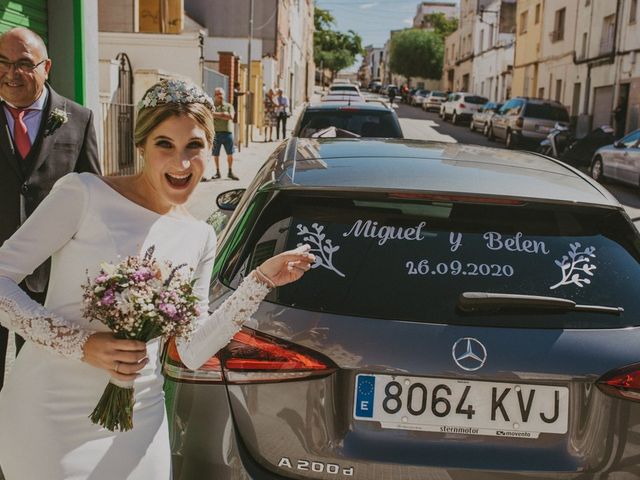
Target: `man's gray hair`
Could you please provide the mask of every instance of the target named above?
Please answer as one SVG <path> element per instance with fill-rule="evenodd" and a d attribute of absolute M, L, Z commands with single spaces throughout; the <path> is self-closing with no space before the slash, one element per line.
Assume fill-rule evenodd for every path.
<path fill-rule="evenodd" d="M 216 87 L 214 90 L 214 94 L 220 92 L 224 95 L 226 93 L 224 89 L 225 88 L 220 87 Z"/>

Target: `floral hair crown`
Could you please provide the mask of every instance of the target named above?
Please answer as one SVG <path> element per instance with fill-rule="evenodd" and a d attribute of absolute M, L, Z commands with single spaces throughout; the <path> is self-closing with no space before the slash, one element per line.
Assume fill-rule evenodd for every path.
<path fill-rule="evenodd" d="M 138 109 L 147 108 L 152 108 L 162 104 L 173 103 L 180 103 L 184 104 L 201 103 L 207 106 L 209 109 L 213 109 L 213 102 L 210 96 L 205 93 L 201 88 L 192 83 L 182 80 L 166 79 L 157 83 L 146 92 L 138 105 Z"/>

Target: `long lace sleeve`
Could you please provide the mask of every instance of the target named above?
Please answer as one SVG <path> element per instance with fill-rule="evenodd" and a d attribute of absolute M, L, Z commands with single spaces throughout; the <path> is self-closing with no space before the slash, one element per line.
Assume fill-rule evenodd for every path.
<path fill-rule="evenodd" d="M 84 343 L 93 332 L 83 330 L 49 311 L 28 296 L 18 285 L 22 280 L 54 253 L 64 246 L 76 233 L 84 215 L 87 202 L 87 193 L 85 187 L 77 174 L 70 174 L 57 181 L 51 192 L 15 234 L 0 247 L 0 324 L 15 331 L 28 340 L 52 351 L 73 359 L 82 359 Z"/>
<path fill-rule="evenodd" d="M 195 329 L 189 339 L 178 339 L 176 343 L 182 361 L 190 369 L 197 369 L 229 342 L 256 310 L 269 291 L 268 287 L 254 278 L 252 274 L 247 276 L 234 293 L 229 296 L 213 313 L 201 316 Z M 211 231 L 206 252 L 195 273 L 196 282 L 195 290 L 201 300 L 201 311 L 207 312 L 209 286 L 215 255 L 215 234 Z"/>

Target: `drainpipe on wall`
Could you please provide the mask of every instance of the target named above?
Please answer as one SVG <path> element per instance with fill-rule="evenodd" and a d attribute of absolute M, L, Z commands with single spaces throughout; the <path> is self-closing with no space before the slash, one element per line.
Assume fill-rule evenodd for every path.
<path fill-rule="evenodd" d="M 73 23 L 74 63 L 74 71 L 75 101 L 81 105 L 85 104 L 86 97 L 84 51 L 84 24 L 83 19 L 84 15 L 83 8 L 83 0 L 73 0 Z"/>
<path fill-rule="evenodd" d="M 617 0 L 616 17 L 616 21 L 614 35 L 614 39 L 613 54 L 615 59 L 614 72 L 615 77 L 614 86 L 612 112 L 617 107 L 620 88 L 620 81 L 622 57 L 620 54 L 620 48 L 622 33 L 622 29 L 624 0 Z M 613 121 L 610 122 L 613 126 Z"/>

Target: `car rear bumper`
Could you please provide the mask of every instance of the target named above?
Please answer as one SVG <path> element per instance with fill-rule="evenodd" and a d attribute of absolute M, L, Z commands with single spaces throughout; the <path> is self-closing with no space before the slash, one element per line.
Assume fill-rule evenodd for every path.
<path fill-rule="evenodd" d="M 408 431 L 382 431 L 374 425 L 345 418 L 326 419 L 326 398 L 335 398 L 335 391 L 345 384 L 350 385 L 353 372 L 344 371 L 312 382 L 311 389 L 300 382 L 293 396 L 274 406 L 269 415 L 265 415 L 264 399 L 272 396 L 255 395 L 255 387 L 248 385 L 227 388 L 223 385 L 174 384 L 168 389 L 177 388 L 179 395 L 173 396 L 168 392 L 168 411 L 173 415 L 171 441 L 174 480 L 222 480 L 253 479 L 257 480 L 326 479 L 331 472 L 338 478 L 411 480 L 415 478 L 454 478 L 458 480 L 512 480 L 515 476 L 522 480 L 546 479 L 597 480 L 606 469 L 612 468 L 616 479 L 636 479 L 633 459 L 640 445 L 625 433 L 636 428 L 640 411 L 636 405 L 620 400 L 613 400 L 596 391 L 589 405 L 600 414 L 603 428 L 609 422 L 620 424 L 623 435 L 614 442 L 612 438 L 590 435 L 589 429 L 581 431 L 583 423 L 576 419 L 570 433 L 572 439 L 568 450 L 559 449 L 552 439 L 543 439 L 530 445 L 528 458 L 505 460 L 503 453 L 509 449 L 505 442 L 513 443 L 511 450 L 518 451 L 531 440 L 507 440 L 499 438 L 468 438 L 458 435 L 443 435 L 438 440 L 416 441 L 423 433 Z M 396 438 L 397 445 L 387 443 L 385 449 L 380 449 L 381 437 L 391 435 Z M 257 458 L 245 444 L 242 437 L 261 450 Z M 484 468 L 459 468 L 465 464 L 483 464 Z M 325 471 L 330 464 L 338 469 L 338 473 Z M 495 469 L 497 464 L 510 467 L 509 471 Z M 291 430 L 278 428 L 281 422 L 287 423 Z M 390 455 L 396 461 L 388 463 L 381 460 Z M 333 424 L 342 426 L 336 430 L 325 428 Z M 451 456 L 452 449 L 466 454 Z M 351 471 L 351 475 L 342 475 L 345 468 Z"/>

